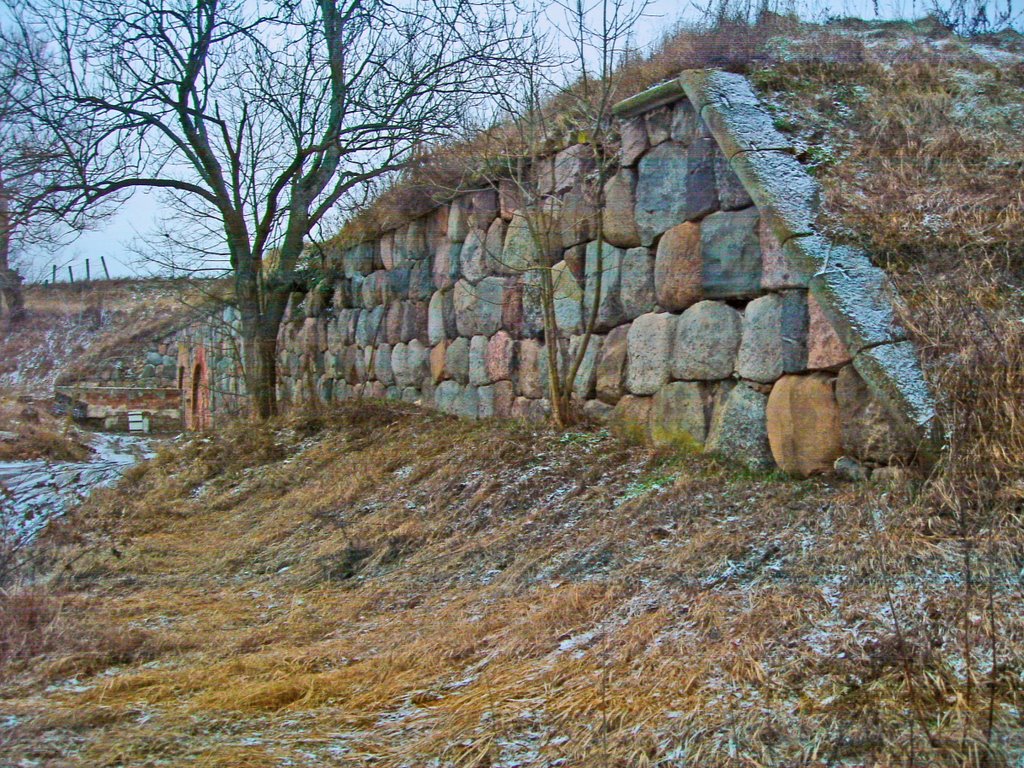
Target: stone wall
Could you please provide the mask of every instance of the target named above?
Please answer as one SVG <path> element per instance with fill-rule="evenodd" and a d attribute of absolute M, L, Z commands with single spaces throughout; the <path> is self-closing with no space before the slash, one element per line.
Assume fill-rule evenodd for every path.
<path fill-rule="evenodd" d="M 185 429 L 204 429 L 214 426 L 219 418 L 230 418 L 244 412 L 247 406 L 239 343 L 240 317 L 235 307 L 226 306 L 174 334 L 170 341 L 175 344 L 182 419 Z"/>
<path fill-rule="evenodd" d="M 742 77 L 718 72 L 694 71 L 616 106 L 622 140 L 618 169 L 606 184 L 603 211 L 587 208 L 592 165 L 587 145 L 569 146 L 548 159 L 545 209 L 555 221 L 553 242 L 544 242 L 556 290 L 555 310 L 568 350 L 578 349 L 591 304 L 598 303 L 596 328 L 575 381 L 579 405 L 586 413 L 636 437 L 657 444 L 712 451 L 760 468 L 780 467 L 799 476 L 827 470 L 843 454 L 873 466 L 933 457 L 941 443 L 929 394 L 911 345 L 895 319 L 894 296 L 885 275 L 862 252 L 833 246 L 815 230 L 818 191 Z M 468 418 L 505 417 L 541 419 L 547 415 L 547 359 L 538 299 L 539 272 L 527 268 L 534 247 L 512 186 L 471 192 L 383 236 L 334 254 L 338 275 L 292 303 L 281 336 L 281 396 L 286 400 L 385 397 L 419 403 Z M 599 215 L 603 219 L 604 245 L 593 241 Z"/>

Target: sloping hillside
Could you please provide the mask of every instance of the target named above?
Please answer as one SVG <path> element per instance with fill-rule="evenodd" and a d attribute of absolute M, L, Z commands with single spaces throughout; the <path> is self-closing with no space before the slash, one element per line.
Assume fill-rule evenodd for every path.
<path fill-rule="evenodd" d="M 851 485 L 746 474 L 706 457 L 670 456 L 623 444 L 601 432 L 554 433 L 514 424 L 467 423 L 401 406 L 366 402 L 266 428 L 244 426 L 184 444 L 136 471 L 120 489 L 103 492 L 47 535 L 62 587 L 9 594 L 2 604 L 4 693 L 0 702 L 0 760 L 11 764 L 269 766 L 1009 765 L 1024 756 L 1020 703 L 1024 617 L 1014 563 L 1024 543 L 1012 518 L 956 518 L 929 487 Z"/>
<path fill-rule="evenodd" d="M 117 350 L 121 355 L 135 343 L 167 332 L 188 318 L 196 303 L 202 300 L 203 293 L 190 287 L 186 281 L 146 280 L 123 280 L 83 284 L 31 285 L 24 290 L 25 318 L 0 339 L 0 387 L 43 398 L 50 397 L 57 378 L 71 368 L 88 366 L 90 359 L 102 357 L 104 351 Z"/>

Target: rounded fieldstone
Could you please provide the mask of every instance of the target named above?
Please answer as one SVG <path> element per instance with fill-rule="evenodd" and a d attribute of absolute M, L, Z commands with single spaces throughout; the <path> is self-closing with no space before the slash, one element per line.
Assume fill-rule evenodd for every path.
<path fill-rule="evenodd" d="M 785 375 L 774 385 L 768 399 L 766 422 L 770 446 L 775 460 L 779 467 L 788 473 L 803 477 L 830 471 L 842 452 L 839 408 L 833 390 L 833 378 L 827 374 Z"/>
<path fill-rule="evenodd" d="M 703 261 L 703 294 L 709 298 L 737 298 L 755 295 L 760 292 L 761 280 L 761 255 L 758 228 L 759 216 L 755 207 L 739 211 L 719 212 L 707 216 L 701 223 L 701 250 Z"/>
<path fill-rule="evenodd" d="M 606 336 L 598 358 L 596 376 L 596 392 L 599 399 L 606 403 L 614 405 L 623 396 L 628 355 L 628 333 L 631 326 L 627 324 L 613 329 Z"/>
<path fill-rule="evenodd" d="M 458 337 L 448 345 L 445 355 L 445 366 L 449 376 L 460 383 L 468 383 L 469 371 L 469 363 L 470 341 L 464 337 Z"/>
<path fill-rule="evenodd" d="M 662 387 L 653 397 L 650 418 L 651 441 L 656 446 L 671 446 L 691 450 L 696 450 L 702 447 L 707 435 L 706 399 L 704 387 L 696 382 L 670 382 Z"/>
<path fill-rule="evenodd" d="M 716 380 L 729 378 L 734 370 L 737 352 L 740 346 L 743 321 L 740 313 L 722 302 L 701 301 L 687 309 L 678 319 L 673 349 L 672 378 L 684 380 Z"/>
<path fill-rule="evenodd" d="M 702 294 L 703 266 L 701 248 L 701 225 L 687 222 L 671 228 L 662 236 L 658 244 L 654 272 L 654 280 L 658 305 L 667 310 L 682 310 L 699 300 Z"/>
<path fill-rule="evenodd" d="M 652 395 L 669 380 L 673 336 L 675 331 L 676 316 L 668 313 L 648 313 L 635 319 L 630 328 L 627 339 L 628 353 L 628 365 L 626 377 L 626 388 L 634 395 Z"/>
<path fill-rule="evenodd" d="M 635 195 L 636 173 L 630 169 L 621 169 L 605 183 L 604 191 L 604 205 L 602 211 L 604 241 L 621 248 L 633 248 L 641 245 L 635 217 Z"/>
<path fill-rule="evenodd" d="M 771 469 L 774 463 L 768 439 L 766 419 L 767 396 L 757 391 L 744 381 L 732 386 L 723 386 L 717 398 L 705 447 L 707 451 L 718 454 L 725 458 L 736 460 L 752 468 Z"/>
<path fill-rule="evenodd" d="M 624 319 L 631 320 L 656 308 L 655 281 L 655 259 L 649 248 L 637 247 L 626 251 L 623 257 L 620 272 L 620 303 Z"/>
<path fill-rule="evenodd" d="M 475 386 L 485 385 L 491 383 L 487 370 L 486 361 L 486 356 L 489 340 L 486 336 L 476 335 L 470 340 L 469 363 L 469 383 Z"/>

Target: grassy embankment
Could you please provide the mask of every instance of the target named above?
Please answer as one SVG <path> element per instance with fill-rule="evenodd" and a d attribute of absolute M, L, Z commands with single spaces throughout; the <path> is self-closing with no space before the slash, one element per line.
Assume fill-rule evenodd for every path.
<path fill-rule="evenodd" d="M 243 426 L 172 449 L 47 532 L 59 579 L 48 587 L 11 594 L 4 603 L 4 714 L 13 718 L 0 734 L 1 759 L 53 765 L 573 765 L 705 765 L 828 765 L 841 758 L 868 765 L 1002 765 L 1000 754 L 1021 754 L 1020 683 L 1024 613 L 1014 564 L 1023 542 L 1016 525 L 992 527 L 976 550 L 966 550 L 962 522 L 942 507 L 934 488 L 854 486 L 744 474 L 711 458 L 674 456 L 624 444 L 600 432 L 558 434 L 515 424 L 471 424 L 397 405 L 365 403 L 261 429 Z"/>

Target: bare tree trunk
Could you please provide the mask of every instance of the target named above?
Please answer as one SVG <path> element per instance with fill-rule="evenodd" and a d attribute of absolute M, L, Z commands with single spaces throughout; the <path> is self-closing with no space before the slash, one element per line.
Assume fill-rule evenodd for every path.
<path fill-rule="evenodd" d="M 253 365 L 249 384 L 254 416 L 261 421 L 274 417 L 278 413 L 277 390 L 277 334 L 267 335 L 262 327 L 254 340 L 247 342 L 253 345 L 252 359 Z"/>
<path fill-rule="evenodd" d="M 23 299 L 21 291 L 21 277 L 9 267 L 11 226 L 10 205 L 4 186 L 2 177 L 0 177 L 0 329 L 6 329 L 10 323 L 18 320 L 23 312 Z"/>

